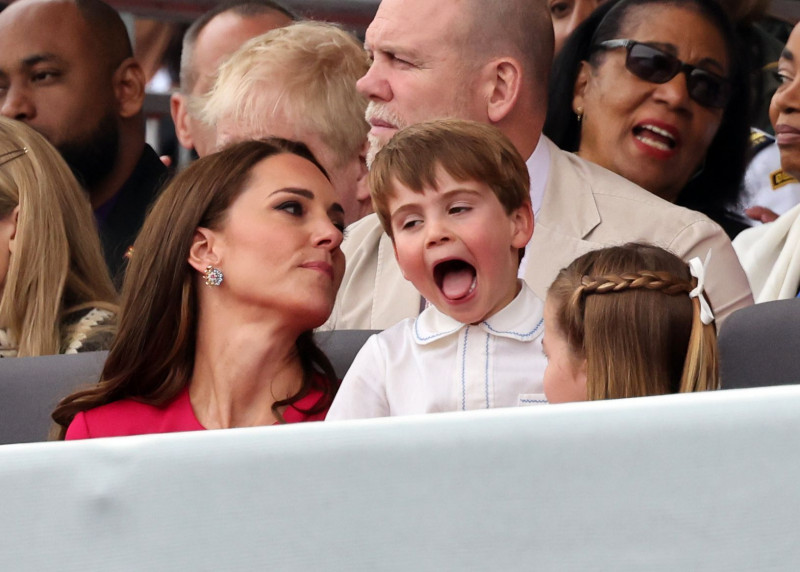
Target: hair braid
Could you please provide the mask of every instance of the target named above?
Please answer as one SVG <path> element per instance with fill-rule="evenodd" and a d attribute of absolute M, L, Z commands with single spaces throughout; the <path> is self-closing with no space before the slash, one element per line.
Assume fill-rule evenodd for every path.
<path fill-rule="evenodd" d="M 658 271 L 642 271 L 635 273 L 611 274 L 599 276 L 584 275 L 581 279 L 581 285 L 575 290 L 582 296 L 593 294 L 602 294 L 635 289 L 644 289 L 663 292 L 668 295 L 677 295 L 683 293 L 689 293 L 694 287 L 693 282 L 678 278 L 668 272 Z"/>

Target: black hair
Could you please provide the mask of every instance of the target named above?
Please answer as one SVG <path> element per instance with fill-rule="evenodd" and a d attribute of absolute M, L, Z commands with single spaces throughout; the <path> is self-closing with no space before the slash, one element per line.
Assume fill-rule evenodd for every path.
<path fill-rule="evenodd" d="M 618 0 L 605 3 L 599 7 L 571 34 L 555 61 L 548 92 L 549 106 L 543 132 L 561 148 L 568 151 L 577 151 L 580 143 L 580 125 L 572 108 L 574 88 L 582 61 L 589 61 L 594 67 L 602 55 L 592 54 L 592 47 L 602 41 L 617 39 L 631 9 L 651 4 L 668 5 L 693 9 L 709 20 L 722 36 L 728 52 L 729 76 L 733 89 L 731 98 L 724 110 L 719 128 L 707 151 L 701 170 L 687 183 L 678 196 L 677 204 L 702 212 L 717 222 L 724 222 L 738 203 L 747 160 L 750 118 L 750 94 L 747 71 L 747 55 L 740 42 L 728 17 L 719 5 L 712 0 Z"/>

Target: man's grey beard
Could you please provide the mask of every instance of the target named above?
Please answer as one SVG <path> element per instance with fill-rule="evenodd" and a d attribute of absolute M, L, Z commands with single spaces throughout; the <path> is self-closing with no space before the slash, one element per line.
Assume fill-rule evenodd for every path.
<path fill-rule="evenodd" d="M 379 119 L 387 122 L 393 125 L 399 129 L 401 129 L 407 126 L 406 122 L 395 113 L 383 105 L 370 101 L 365 112 L 365 117 L 368 123 L 372 119 Z M 367 137 L 369 145 L 366 156 L 366 164 L 368 169 L 370 169 L 378 152 L 381 150 L 386 143 L 370 133 L 368 133 Z"/>

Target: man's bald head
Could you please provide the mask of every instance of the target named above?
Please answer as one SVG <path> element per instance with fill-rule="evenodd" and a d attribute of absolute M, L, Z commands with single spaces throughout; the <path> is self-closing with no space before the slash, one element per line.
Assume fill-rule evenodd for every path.
<path fill-rule="evenodd" d="M 132 45 L 125 25 L 117 11 L 101 0 L 19 0 L 9 5 L 2 13 L 3 19 L 10 22 L 31 8 L 39 6 L 47 10 L 41 13 L 49 14 L 55 19 L 61 19 L 63 27 L 81 25 L 81 34 L 76 36 L 91 46 L 90 53 L 98 65 L 112 73 L 123 60 L 133 56 Z M 79 18 L 79 23 L 75 21 L 75 16 Z"/>
<path fill-rule="evenodd" d="M 122 20 L 115 10 L 100 0 L 18 0 L 0 13 L 0 114 L 24 122 L 44 135 L 60 152 L 93 195 L 101 197 L 116 191 L 119 182 L 128 176 L 130 167 L 139 157 L 144 146 L 144 129 L 141 112 L 144 95 L 144 74 L 132 55 L 131 43 Z"/>
<path fill-rule="evenodd" d="M 97 57 L 103 57 L 112 73 L 123 60 L 133 56 L 132 45 L 125 25 L 117 11 L 101 0 L 67 0 L 74 2 L 87 25 L 94 40 L 101 50 Z"/>
<path fill-rule="evenodd" d="M 543 97 L 546 96 L 554 48 L 554 37 L 551 17 L 545 0 L 463 0 L 465 17 L 469 18 L 468 34 L 465 45 L 467 52 L 473 55 L 476 62 L 482 62 L 495 57 L 512 56 L 520 61 L 533 91 Z"/>
<path fill-rule="evenodd" d="M 241 20 L 255 19 L 265 16 L 273 17 L 274 26 L 263 25 L 260 33 L 264 33 L 275 27 L 286 25 L 293 21 L 297 20 L 297 16 L 287 8 L 272 0 L 237 0 L 237 1 L 221 3 L 195 20 L 185 33 L 183 40 L 180 67 L 180 81 L 181 91 L 186 94 L 193 93 L 199 74 L 194 62 L 194 52 L 196 44 L 200 35 L 211 22 L 219 16 L 224 15 L 236 16 Z"/>
<path fill-rule="evenodd" d="M 547 108 L 547 86 L 553 54 L 553 28 L 545 0 L 436 0 L 382 0 L 375 17 L 366 32 L 365 46 L 373 60 L 370 70 L 357 84 L 358 91 L 370 99 L 366 118 L 371 125 L 368 161 L 400 128 L 423 121 L 448 117 L 473 120 L 495 125 L 509 137 L 523 155 L 528 156 L 538 143 Z"/>
<path fill-rule="evenodd" d="M 194 98 L 204 96 L 213 85 L 217 70 L 224 61 L 250 39 L 289 24 L 296 19 L 294 14 L 272 0 L 235 0 L 219 5 L 196 20 L 184 35 L 180 68 L 180 91 L 171 95 L 171 113 L 179 142 L 186 149 L 194 148 L 200 156 L 213 152 L 215 133 L 190 111 L 190 101 Z"/>

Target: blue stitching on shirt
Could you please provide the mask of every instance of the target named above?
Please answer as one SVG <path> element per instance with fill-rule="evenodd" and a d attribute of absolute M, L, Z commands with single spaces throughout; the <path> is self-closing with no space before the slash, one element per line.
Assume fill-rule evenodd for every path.
<path fill-rule="evenodd" d="M 509 334 L 518 336 L 523 337 L 530 337 L 535 333 L 542 327 L 543 323 L 543 317 L 536 326 L 530 332 L 526 333 L 522 333 L 514 331 L 501 331 L 497 330 L 490 325 L 487 320 L 482 323 L 492 332 L 496 334 Z"/>
<path fill-rule="evenodd" d="M 520 399 L 519 401 L 522 403 L 550 403 L 545 399 Z"/>
<path fill-rule="evenodd" d="M 443 337 L 451 334 L 457 331 L 462 327 L 460 325 L 450 331 L 444 332 L 436 332 L 426 337 L 421 336 L 418 329 L 419 323 L 419 319 L 414 320 L 414 333 L 418 341 L 423 342 L 439 337 Z"/>
<path fill-rule="evenodd" d="M 466 398 L 465 377 L 465 373 L 466 351 L 468 335 L 470 325 L 465 330 L 464 342 L 463 346 L 462 357 L 462 371 L 461 375 L 462 387 L 462 411 L 466 411 L 466 406 L 465 402 Z"/>
<path fill-rule="evenodd" d="M 485 356 L 485 387 L 486 409 L 490 408 L 489 397 L 489 348 L 490 334 L 486 333 Z"/>

